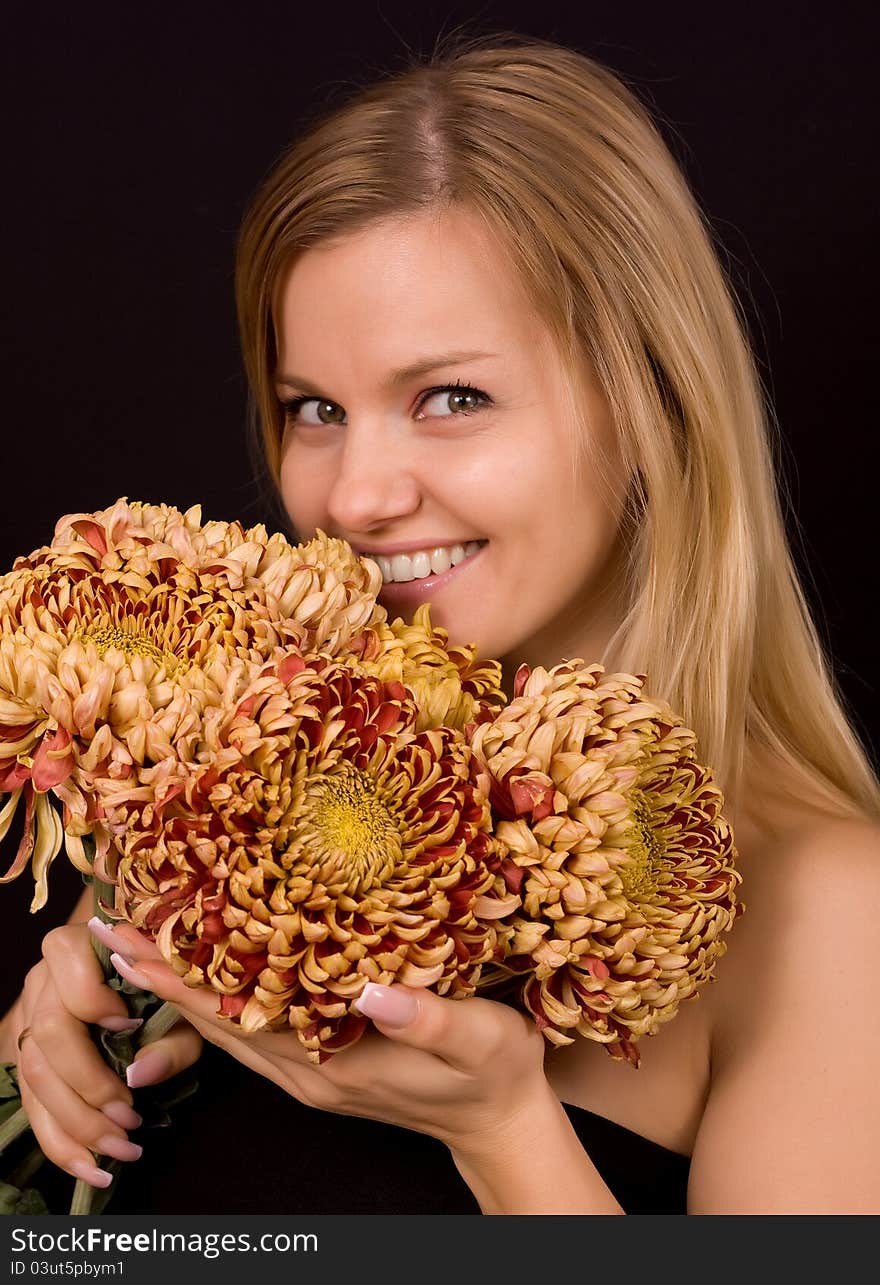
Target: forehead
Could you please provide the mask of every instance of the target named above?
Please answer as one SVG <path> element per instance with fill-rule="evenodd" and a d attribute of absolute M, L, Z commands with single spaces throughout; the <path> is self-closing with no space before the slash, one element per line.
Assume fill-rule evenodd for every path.
<path fill-rule="evenodd" d="M 474 215 L 458 209 L 391 218 L 300 254 L 279 280 L 273 312 L 280 355 L 296 356 L 298 367 L 312 355 L 326 359 L 329 337 L 336 353 L 348 351 L 390 367 L 412 360 L 414 346 L 421 352 L 470 348 L 496 352 L 532 350 L 546 338 L 505 252 Z"/>

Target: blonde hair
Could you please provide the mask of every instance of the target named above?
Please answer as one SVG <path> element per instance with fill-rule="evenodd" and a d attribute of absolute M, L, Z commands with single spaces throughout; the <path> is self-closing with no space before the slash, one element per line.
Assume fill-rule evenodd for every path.
<path fill-rule="evenodd" d="M 553 335 L 570 376 L 570 397 L 580 407 L 587 370 L 598 380 L 610 406 L 632 484 L 624 517 L 626 611 L 601 661 L 609 668 L 647 674 L 650 691 L 668 700 L 698 734 L 702 758 L 712 766 L 729 799 L 739 800 L 756 752 L 769 753 L 790 780 L 789 796 L 840 814 L 880 817 L 880 785 L 847 714 L 811 615 L 787 542 L 775 474 L 771 430 L 776 430 L 746 337 L 746 325 L 692 192 L 644 105 L 610 70 L 572 49 L 507 33 L 469 39 L 358 91 L 350 100 L 317 119 L 278 162 L 250 206 L 238 242 L 236 292 L 243 351 L 263 452 L 277 488 L 282 414 L 274 390 L 273 291 L 295 254 L 388 217 L 466 207 L 498 239 L 530 302 Z"/>

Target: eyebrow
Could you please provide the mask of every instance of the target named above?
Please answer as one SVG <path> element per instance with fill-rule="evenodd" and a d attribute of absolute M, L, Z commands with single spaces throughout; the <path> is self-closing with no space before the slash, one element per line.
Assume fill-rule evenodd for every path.
<path fill-rule="evenodd" d="M 421 376 L 443 367 L 470 362 L 480 359 L 497 357 L 501 354 L 478 351 L 455 351 L 444 354 L 422 358 L 390 374 L 385 381 L 385 387 L 392 389 L 398 388 Z M 309 380 L 294 374 L 276 375 L 276 383 L 281 386 L 301 389 L 305 392 L 318 396 L 322 395 L 321 390 Z"/>

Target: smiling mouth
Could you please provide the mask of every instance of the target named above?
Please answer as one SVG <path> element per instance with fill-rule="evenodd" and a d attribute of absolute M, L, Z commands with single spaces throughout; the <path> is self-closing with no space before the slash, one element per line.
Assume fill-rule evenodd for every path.
<path fill-rule="evenodd" d="M 474 557 L 486 545 L 485 539 L 466 543 L 428 548 L 409 554 L 397 554 L 392 556 L 368 555 L 379 567 L 383 578 L 383 587 L 408 584 L 428 580 L 434 580 Z"/>

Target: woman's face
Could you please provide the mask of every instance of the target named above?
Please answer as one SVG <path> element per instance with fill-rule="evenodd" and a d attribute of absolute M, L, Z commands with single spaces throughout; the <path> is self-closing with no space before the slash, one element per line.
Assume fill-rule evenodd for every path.
<path fill-rule="evenodd" d="M 409 619 L 420 602 L 432 603 L 432 621 L 448 629 L 452 642 L 477 643 L 480 655 L 549 666 L 564 658 L 599 659 L 617 621 L 612 575 L 625 484 L 606 403 L 597 386 L 589 388 L 587 424 L 575 424 L 564 399 L 564 371 L 547 331 L 535 318 L 498 250 L 473 217 L 459 211 L 390 220 L 300 255 L 279 285 L 275 315 L 278 351 L 277 394 L 287 406 L 281 469 L 282 497 L 301 539 L 321 528 L 378 561 L 385 581 L 380 600 L 393 616 Z M 587 463 L 573 472 L 571 443 L 576 434 L 586 434 L 607 459 L 609 476 L 621 483 L 609 499 Z"/>

